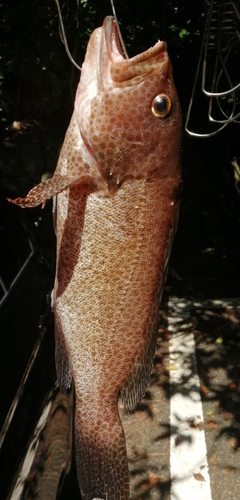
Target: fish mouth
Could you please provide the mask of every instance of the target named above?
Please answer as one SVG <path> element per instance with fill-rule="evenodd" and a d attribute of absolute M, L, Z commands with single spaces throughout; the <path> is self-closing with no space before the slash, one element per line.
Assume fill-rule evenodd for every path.
<path fill-rule="evenodd" d="M 105 18 L 103 25 L 103 31 L 106 51 L 110 65 L 110 71 L 112 82 L 116 84 L 125 85 L 133 85 L 143 80 L 151 73 L 159 70 L 161 66 L 167 68 L 170 64 L 170 63 L 167 51 L 167 44 L 163 41 L 158 41 L 154 46 L 139 54 L 131 58 L 126 59 L 124 56 L 124 52 L 119 35 L 117 24 L 113 16 L 109 16 Z"/>

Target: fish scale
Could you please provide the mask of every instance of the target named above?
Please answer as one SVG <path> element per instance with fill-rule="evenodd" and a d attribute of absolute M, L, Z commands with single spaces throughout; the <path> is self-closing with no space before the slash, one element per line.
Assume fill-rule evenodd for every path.
<path fill-rule="evenodd" d="M 117 407 L 120 392 L 127 411 L 132 412 L 146 390 L 152 366 L 156 342 L 158 306 L 165 280 L 168 260 L 177 224 L 179 205 L 178 194 L 181 183 L 180 161 L 181 113 L 165 42 L 159 42 L 147 51 L 125 61 L 120 51 L 116 26 L 113 17 L 107 17 L 102 27 L 95 30 L 90 39 L 76 96 L 74 113 L 68 129 L 54 176 L 43 184 L 33 188 L 27 196 L 13 201 L 21 206 L 34 206 L 57 194 L 57 266 L 53 298 L 53 309 L 55 317 L 56 363 L 58 381 L 62 390 L 67 390 L 73 378 L 75 387 L 75 444 L 78 479 L 83 499 L 127 500 L 129 496 L 129 478 L 125 439 Z M 161 109 L 155 102 L 156 97 L 161 99 Z"/>

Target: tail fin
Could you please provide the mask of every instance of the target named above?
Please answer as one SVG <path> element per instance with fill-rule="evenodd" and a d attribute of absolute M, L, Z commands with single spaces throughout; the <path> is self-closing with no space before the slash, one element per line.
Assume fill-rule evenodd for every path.
<path fill-rule="evenodd" d="M 83 418 L 81 410 L 78 409 L 76 404 L 75 415 L 75 436 L 76 460 L 79 484 L 83 500 L 103 499 L 104 500 L 129 500 L 129 476 L 125 442 L 125 438 L 119 417 L 117 408 L 111 409 L 105 408 L 103 414 L 96 416 L 94 409 L 92 414 L 87 417 Z"/>

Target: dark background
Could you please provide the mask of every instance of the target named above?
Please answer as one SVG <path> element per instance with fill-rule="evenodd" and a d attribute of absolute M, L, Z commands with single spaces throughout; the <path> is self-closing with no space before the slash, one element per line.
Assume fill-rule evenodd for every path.
<path fill-rule="evenodd" d="M 31 0 L 6 0 L 0 3 L 0 132 L 1 142 L 0 175 L 1 195 L 12 197 L 25 195 L 33 186 L 40 182 L 43 175 L 54 171 L 62 142 L 72 113 L 75 91 L 79 78 L 79 72 L 68 59 L 60 37 L 57 10 L 54 0 L 43 0 L 39 2 Z M 183 179 L 182 199 L 179 226 L 173 249 L 167 286 L 167 292 L 173 295 L 188 297 L 239 297 L 240 206 L 238 161 L 240 157 L 239 124 L 232 124 L 217 136 L 206 139 L 192 138 L 184 131 L 182 157 Z M 125 43 L 130 57 L 146 49 L 160 39 L 166 40 L 174 71 L 175 81 L 179 94 L 185 120 L 200 51 L 206 18 L 205 12 L 206 4 L 200 0 L 179 2 L 175 1 L 143 0 L 116 0 L 115 5 Z M 105 16 L 111 14 L 110 0 L 67 0 L 61 3 L 63 19 L 70 50 L 77 63 L 81 65 L 89 37 L 94 28 L 101 25 Z M 194 130 L 204 132 L 208 131 L 207 115 L 198 92 L 195 98 L 194 118 L 191 125 Z M 229 70 L 234 81 L 238 79 L 239 64 L 229 61 Z M 239 46 L 236 41 L 233 52 L 239 57 Z M 235 169 L 231 162 L 235 159 Z"/>

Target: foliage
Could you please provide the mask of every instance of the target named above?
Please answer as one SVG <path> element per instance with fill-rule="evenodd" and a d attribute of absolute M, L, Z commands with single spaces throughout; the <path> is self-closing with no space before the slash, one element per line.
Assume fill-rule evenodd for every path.
<path fill-rule="evenodd" d="M 14 120 L 31 119 L 59 121 L 63 120 L 64 127 L 71 113 L 75 89 L 80 75 L 67 58 L 59 33 L 57 10 L 54 0 L 43 0 L 39 2 L 28 0 L 10 0 L 6 2 L 0 2 L 1 36 L 0 59 L 0 93 L 1 123 L 4 125 Z M 170 54 L 177 73 L 179 66 L 186 68 L 196 44 L 200 40 L 201 18 L 204 2 L 199 0 L 193 4 L 190 0 L 185 0 L 184 6 L 176 6 L 177 2 L 150 0 L 134 0 L 130 3 L 123 0 L 115 0 L 115 6 L 126 45 L 131 56 L 153 44 L 162 37 L 168 41 Z M 61 7 L 70 51 L 77 62 L 81 65 L 89 36 L 95 27 L 102 24 L 103 18 L 111 13 L 110 0 L 82 0 L 67 0 Z M 182 84 L 178 74 L 176 79 Z"/>

